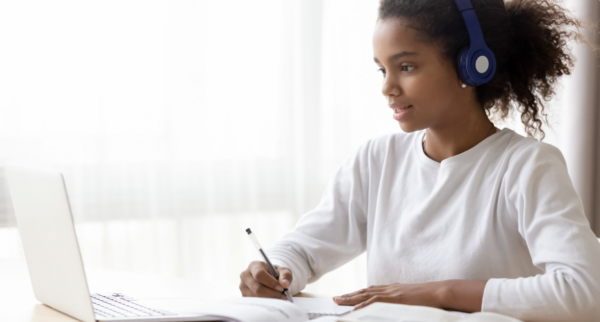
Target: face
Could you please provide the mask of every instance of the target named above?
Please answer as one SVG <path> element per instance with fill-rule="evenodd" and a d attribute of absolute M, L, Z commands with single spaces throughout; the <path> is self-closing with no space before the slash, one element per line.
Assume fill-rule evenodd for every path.
<path fill-rule="evenodd" d="M 383 77 L 382 92 L 386 98 L 390 107 L 395 110 L 393 116 L 395 120 L 399 122 L 402 130 L 408 132 L 429 128 L 442 126 L 456 118 L 460 115 L 461 99 L 464 95 L 465 89 L 461 88 L 461 83 L 451 60 L 443 56 L 441 51 L 434 45 L 424 42 L 421 34 L 414 29 L 408 27 L 403 19 L 391 18 L 377 22 L 373 38 L 374 60 L 379 67 Z"/>

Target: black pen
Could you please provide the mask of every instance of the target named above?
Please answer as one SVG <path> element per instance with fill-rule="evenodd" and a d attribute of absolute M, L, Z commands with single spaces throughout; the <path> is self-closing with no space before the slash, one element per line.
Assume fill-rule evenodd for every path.
<path fill-rule="evenodd" d="M 261 254 L 266 262 L 267 265 L 272 275 L 278 280 L 279 280 L 279 275 L 277 271 L 271 263 L 266 254 L 262 249 L 262 248 L 258 241 L 254 235 L 251 231 L 249 227 L 246 231 L 249 237 L 255 246 Z M 293 302 L 292 298 L 287 288 L 285 288 L 283 292 L 289 301 L 293 303 Z"/>

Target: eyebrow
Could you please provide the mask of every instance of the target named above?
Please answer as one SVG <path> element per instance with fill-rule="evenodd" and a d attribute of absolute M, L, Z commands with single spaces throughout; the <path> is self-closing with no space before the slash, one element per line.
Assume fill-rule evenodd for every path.
<path fill-rule="evenodd" d="M 418 55 L 418 53 L 414 52 L 400 52 L 389 57 L 388 60 L 392 60 L 390 61 L 396 60 L 402 57 L 407 56 L 414 55 Z M 374 61 L 379 64 L 379 60 L 375 57 L 374 56 Z"/>

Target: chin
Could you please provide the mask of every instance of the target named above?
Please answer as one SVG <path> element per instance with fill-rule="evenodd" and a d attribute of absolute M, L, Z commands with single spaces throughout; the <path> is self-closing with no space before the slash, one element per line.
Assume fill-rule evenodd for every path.
<path fill-rule="evenodd" d="M 399 122 L 400 127 L 403 132 L 409 133 L 421 130 L 424 128 L 416 125 L 416 124 L 409 122 L 401 122 L 403 121 Z"/>

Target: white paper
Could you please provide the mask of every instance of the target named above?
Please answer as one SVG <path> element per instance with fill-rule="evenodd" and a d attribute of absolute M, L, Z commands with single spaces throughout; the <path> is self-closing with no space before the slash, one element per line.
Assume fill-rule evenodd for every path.
<path fill-rule="evenodd" d="M 228 321 L 232 320 L 250 322 L 303 322 L 308 320 L 308 315 L 301 309 L 289 302 L 278 299 L 271 299 L 252 297 L 244 297 L 224 302 L 221 304 L 216 304 L 207 312 L 209 316 Z"/>
<path fill-rule="evenodd" d="M 294 297 L 293 300 L 295 305 L 300 307 L 310 314 L 333 315 L 342 315 L 349 312 L 353 309 L 353 306 L 341 306 L 335 303 L 333 299 L 327 298 L 316 298 Z"/>
<path fill-rule="evenodd" d="M 506 316 L 494 313 L 486 312 L 479 312 L 470 314 L 452 311 L 447 311 L 435 308 L 428 307 L 386 303 L 377 302 L 350 314 L 339 318 L 340 321 L 349 322 L 430 322 L 469 322 L 467 321 L 479 322 L 483 321 L 488 322 L 522 322 L 522 321 Z"/>
<path fill-rule="evenodd" d="M 339 317 L 337 316 L 322 316 L 324 317 L 315 318 L 317 319 L 310 320 L 310 322 L 337 322 L 337 321 Z"/>
<path fill-rule="evenodd" d="M 459 315 L 439 309 L 420 306 L 413 306 L 407 305 L 376 302 L 366 307 L 356 311 L 349 315 L 341 318 L 341 320 L 351 322 L 357 321 L 372 322 L 376 321 L 381 322 L 455 322 L 461 319 Z"/>

